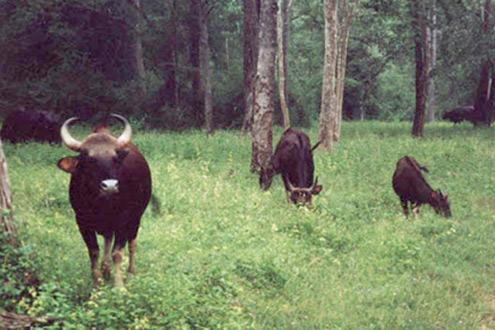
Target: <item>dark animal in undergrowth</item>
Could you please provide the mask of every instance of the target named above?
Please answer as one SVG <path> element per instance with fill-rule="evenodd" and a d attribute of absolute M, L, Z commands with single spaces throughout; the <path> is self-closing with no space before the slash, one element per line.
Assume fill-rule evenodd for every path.
<path fill-rule="evenodd" d="M 56 114 L 45 111 L 27 110 L 21 108 L 12 112 L 4 120 L 0 134 L 1 139 L 13 143 L 17 143 L 30 141 L 54 143 L 60 143 L 60 137 L 59 132 L 61 125 L 60 119 Z"/>
<path fill-rule="evenodd" d="M 313 151 L 319 144 L 319 141 L 312 149 L 309 137 L 304 133 L 289 127 L 282 135 L 276 147 L 275 152 L 264 166 L 261 167 L 259 180 L 261 189 L 266 190 L 270 187 L 273 177 L 277 174 L 281 174 L 288 197 L 289 201 L 298 204 L 311 204 L 312 200 L 312 196 L 321 192 L 322 186 L 317 184 L 317 179 L 313 181 L 314 170 Z"/>
<path fill-rule="evenodd" d="M 63 124 L 60 132 L 63 143 L 70 149 L 79 153 L 79 156 L 62 158 L 58 163 L 59 168 L 71 174 L 69 192 L 70 202 L 75 212 L 76 220 L 81 234 L 87 246 L 90 258 L 93 284 L 97 285 L 101 279 L 101 273 L 97 266 L 99 251 L 96 234 L 104 235 L 104 254 L 100 269 L 107 280 L 110 275 L 110 254 L 115 266 L 115 284 L 118 288 L 123 286 L 123 278 L 121 267 L 124 245 L 129 242 L 129 262 L 128 273 L 135 274 L 135 255 L 137 243 L 136 239 L 141 218 L 150 200 L 152 186 L 150 170 L 145 159 L 136 146 L 131 143 L 132 128 L 124 117 L 113 114 L 112 116 L 122 121 L 125 126 L 123 133 L 117 138 L 111 135 L 107 127 L 100 127 L 81 142 L 71 136 L 68 129 L 69 124 L 73 123 L 78 118 L 70 118 Z M 114 243 L 112 250 L 110 249 L 113 239 Z"/>
<path fill-rule="evenodd" d="M 465 106 L 457 107 L 445 112 L 442 116 L 442 119 L 450 121 L 454 123 L 454 125 L 462 122 L 465 120 L 469 121 L 474 124 L 477 120 L 475 111 L 474 106 L 470 105 L 469 106 Z"/>
<path fill-rule="evenodd" d="M 392 184 L 394 190 L 400 199 L 404 214 L 407 216 L 409 212 L 408 202 L 409 204 L 410 202 L 413 213 L 417 213 L 419 210 L 419 206 L 423 204 L 430 204 L 436 212 L 446 217 L 450 217 L 451 213 L 447 194 L 444 196 L 440 190 L 434 191 L 427 182 L 421 172 L 422 170 L 427 172 L 426 168 L 422 166 L 412 157 L 408 156 L 404 156 L 397 162 L 395 171 L 393 175 Z"/>

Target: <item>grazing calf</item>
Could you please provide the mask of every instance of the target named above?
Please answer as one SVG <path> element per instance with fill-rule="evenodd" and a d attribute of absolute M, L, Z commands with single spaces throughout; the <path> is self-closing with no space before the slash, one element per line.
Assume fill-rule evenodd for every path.
<path fill-rule="evenodd" d="M 151 193 L 151 176 L 147 162 L 135 145 L 131 143 L 131 127 L 126 119 L 118 115 L 111 115 L 123 122 L 125 126 L 124 132 L 117 138 L 113 137 L 105 127 L 98 128 L 81 142 L 72 137 L 68 130 L 68 125 L 78 119 L 73 117 L 62 124 L 61 135 L 63 143 L 70 149 L 79 153 L 77 157 L 66 157 L 59 160 L 58 167 L 71 174 L 70 186 L 69 190 L 70 202 L 75 212 L 76 220 L 81 234 L 87 246 L 90 258 L 93 281 L 93 285 L 97 285 L 101 280 L 101 273 L 97 267 L 99 252 L 96 234 L 104 235 L 104 255 L 101 265 L 101 271 L 107 280 L 110 276 L 110 254 L 115 266 L 115 284 L 118 288 L 123 286 L 123 279 L 121 268 L 123 249 L 129 242 L 129 273 L 135 273 L 135 265 L 136 239 L 142 215 L 150 199 Z M 112 250 L 110 250 L 113 239 L 114 243 Z"/>
<path fill-rule="evenodd" d="M 434 191 L 426 181 L 421 172 L 421 170 L 428 172 L 426 167 L 420 166 L 419 163 L 412 157 L 406 156 L 403 157 L 397 162 L 395 171 L 393 175 L 392 184 L 394 190 L 400 199 L 404 214 L 408 216 L 408 204 L 410 201 L 413 213 L 417 213 L 421 204 L 430 204 L 436 212 L 446 217 L 450 217 L 451 213 L 447 195 L 444 196 L 440 190 Z"/>
<path fill-rule="evenodd" d="M 314 166 L 312 151 L 320 144 L 318 143 L 311 149 L 309 137 L 303 132 L 289 128 L 282 135 L 276 147 L 275 153 L 271 156 L 267 164 L 262 167 L 260 173 L 260 185 L 261 189 L 266 190 L 270 187 L 273 176 L 280 173 L 282 177 L 287 194 L 288 200 L 296 204 L 311 204 L 312 200 L 312 196 L 321 192 L 322 186 L 317 184 L 317 179 L 313 182 Z"/>

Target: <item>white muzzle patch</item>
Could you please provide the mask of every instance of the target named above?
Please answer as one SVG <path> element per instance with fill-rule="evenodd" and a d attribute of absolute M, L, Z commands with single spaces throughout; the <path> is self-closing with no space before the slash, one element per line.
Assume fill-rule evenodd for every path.
<path fill-rule="evenodd" d="M 100 189 L 102 193 L 106 194 L 110 194 L 117 193 L 119 190 L 118 180 L 112 179 L 109 179 L 101 181 L 100 185 Z"/>

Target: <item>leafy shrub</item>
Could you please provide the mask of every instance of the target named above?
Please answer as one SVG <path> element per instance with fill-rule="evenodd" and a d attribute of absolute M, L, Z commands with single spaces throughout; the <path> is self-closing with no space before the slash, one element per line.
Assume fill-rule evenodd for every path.
<path fill-rule="evenodd" d="M 0 234 L 0 277 L 2 280 L 2 284 L 0 287 L 0 309 L 11 310 L 15 310 L 16 305 L 23 299 L 26 304 L 30 302 L 35 291 L 40 282 L 35 271 L 35 266 L 33 260 L 33 253 L 32 249 L 29 245 L 17 247 L 12 246 L 8 242 L 6 233 L 2 231 Z"/>

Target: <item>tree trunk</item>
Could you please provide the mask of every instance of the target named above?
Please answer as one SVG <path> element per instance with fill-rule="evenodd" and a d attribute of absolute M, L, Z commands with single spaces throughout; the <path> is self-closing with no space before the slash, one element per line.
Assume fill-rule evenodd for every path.
<path fill-rule="evenodd" d="M 204 97 L 203 101 L 204 105 L 205 130 L 208 135 L 213 134 L 214 130 L 213 113 L 212 91 L 211 80 L 210 55 L 209 37 L 208 28 L 208 16 L 209 14 L 208 1 L 201 2 L 200 25 L 200 41 L 199 46 L 201 79 L 204 90 Z"/>
<path fill-rule="evenodd" d="M 336 104 L 335 81 L 337 54 L 337 5 L 336 0 L 324 0 L 325 34 L 325 47 L 322 90 L 320 115 L 319 122 L 319 141 L 323 142 L 319 145 L 326 150 L 332 150 L 334 145 L 334 136 L 333 131 L 337 124 L 338 116 Z"/>
<path fill-rule="evenodd" d="M 265 165 L 272 153 L 272 129 L 274 106 L 274 90 L 275 70 L 276 48 L 276 30 L 277 0 L 264 0 L 261 5 L 260 20 L 259 47 L 259 55 L 257 63 L 257 72 L 255 80 L 253 115 L 253 123 L 251 131 L 252 137 L 252 152 L 251 171 L 258 171 L 261 167 Z"/>
<path fill-rule="evenodd" d="M 131 3 L 135 8 L 136 19 L 134 43 L 132 49 L 132 56 L 134 65 L 134 69 L 139 80 L 139 84 L 138 97 L 142 98 L 146 92 L 146 87 L 145 80 L 146 74 L 145 69 L 142 43 L 140 27 L 141 16 L 139 13 L 141 9 L 141 5 L 140 0 L 130 0 Z"/>
<path fill-rule="evenodd" d="M 170 6 L 171 17 L 169 37 L 165 46 L 165 51 L 163 60 L 165 64 L 165 102 L 170 108 L 175 109 L 178 103 L 178 87 L 176 74 L 177 60 L 177 23 L 176 0 L 170 0 Z"/>
<path fill-rule="evenodd" d="M 167 4 L 171 14 L 171 20 L 166 31 L 169 33 L 166 39 L 161 46 L 160 51 L 161 57 L 159 61 L 162 72 L 164 82 L 158 92 L 157 109 L 166 106 L 171 109 L 176 109 L 179 102 L 178 97 L 178 87 L 176 74 L 177 60 L 177 32 L 176 9 L 176 0 L 167 0 Z"/>
<path fill-rule="evenodd" d="M 201 0 L 190 0 L 190 8 L 189 6 L 190 14 L 189 24 L 190 50 L 189 57 L 191 68 L 191 92 L 190 96 L 193 108 L 195 112 L 195 121 L 198 126 L 203 120 L 203 114 L 199 109 L 203 109 L 204 91 L 201 80 L 200 63 L 200 24 Z"/>
<path fill-rule="evenodd" d="M 259 22 L 260 0 L 244 0 L 243 5 L 244 14 L 243 23 L 243 34 L 244 38 L 243 45 L 244 50 L 243 51 L 243 107 L 245 113 L 242 127 L 244 131 L 248 131 L 251 129 L 253 118 L 253 103 L 254 79 L 256 75 L 259 47 L 258 37 L 259 27 Z"/>
<path fill-rule="evenodd" d="M 337 49 L 338 53 L 337 57 L 336 78 L 336 108 L 337 116 L 332 133 L 334 142 L 338 142 L 340 138 L 344 92 L 347 58 L 347 54 L 349 34 L 352 22 L 353 14 L 353 6 L 348 4 L 347 0 L 341 1 L 343 17 L 340 24 L 338 35 L 338 45 Z"/>
<path fill-rule="evenodd" d="M 491 104 L 492 97 L 490 91 L 491 93 L 493 82 L 493 64 L 492 59 L 488 58 L 483 61 L 480 74 L 480 78 L 476 92 L 476 97 L 474 106 L 475 108 L 475 115 L 476 125 L 490 126 L 492 121 L 493 104 Z M 492 8 L 491 0 L 486 0 L 483 9 L 483 18 L 482 31 L 485 35 L 492 32 L 493 25 Z"/>
<path fill-rule="evenodd" d="M 429 68 L 429 47 L 428 43 L 425 5 L 423 0 L 411 0 L 412 8 L 412 23 L 414 36 L 415 46 L 416 76 L 416 104 L 412 130 L 412 135 L 415 137 L 422 137 L 424 129 L 425 110 L 427 90 L 426 91 Z"/>
<path fill-rule="evenodd" d="M 435 71 L 437 59 L 437 41 L 438 33 L 436 25 L 437 23 L 436 7 L 435 0 L 432 0 L 432 7 L 429 12 L 430 16 L 431 23 L 431 27 L 428 27 L 428 36 L 430 47 L 430 54 L 431 64 L 430 69 L 428 75 L 428 94 L 427 92 L 428 108 L 427 121 L 431 122 L 435 121 L 436 92 L 435 89 Z"/>
<path fill-rule="evenodd" d="M 7 236 L 9 243 L 13 245 L 17 245 L 17 233 L 12 212 L 12 204 L 10 186 L 7 163 L 3 149 L 2 143 L 0 139 L 0 217 L 1 227 L 4 232 Z"/>
<path fill-rule="evenodd" d="M 282 115 L 284 129 L 290 128 L 290 119 L 288 105 L 288 95 L 287 82 L 288 78 L 287 69 L 287 54 L 289 30 L 289 21 L 290 11 L 292 4 L 292 0 L 279 0 L 279 9 L 277 17 L 277 38 L 278 68 L 279 84 L 278 84 L 280 104 Z"/>

